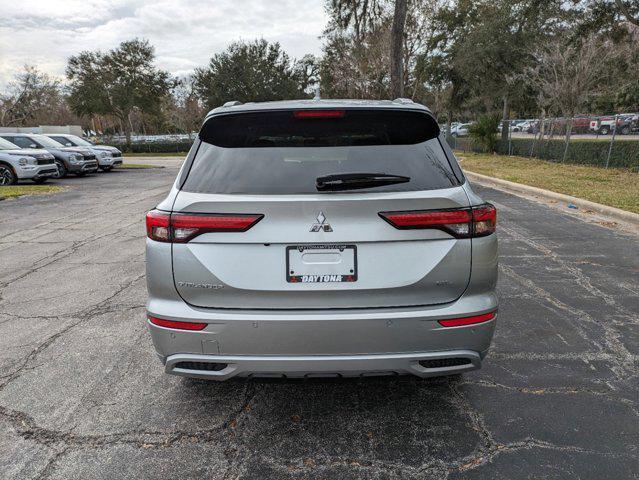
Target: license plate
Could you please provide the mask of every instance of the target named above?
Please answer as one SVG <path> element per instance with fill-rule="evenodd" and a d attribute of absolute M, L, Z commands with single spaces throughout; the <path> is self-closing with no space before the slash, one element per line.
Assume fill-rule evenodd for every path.
<path fill-rule="evenodd" d="M 357 281 L 357 250 L 355 245 L 333 244 L 315 244 L 311 245 L 296 245 L 286 247 L 286 254 L 287 282 L 292 283 L 332 283 L 353 282 Z"/>

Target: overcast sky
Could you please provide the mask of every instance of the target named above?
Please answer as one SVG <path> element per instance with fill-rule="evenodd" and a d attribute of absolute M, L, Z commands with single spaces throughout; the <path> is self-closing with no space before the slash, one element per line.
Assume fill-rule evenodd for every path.
<path fill-rule="evenodd" d="M 291 56 L 299 58 L 306 53 L 319 53 L 321 45 L 319 38 L 327 20 L 323 7 L 323 0 L 165 0 L 153 2 L 146 0 L 0 0 L 0 88 L 4 88 L 13 75 L 25 64 L 35 65 L 42 71 L 63 77 L 67 58 L 83 50 L 107 50 L 116 46 L 122 41 L 136 37 L 147 38 L 156 47 L 156 61 L 159 66 L 177 75 L 187 74 L 195 67 L 205 65 L 213 54 L 221 51 L 230 43 L 237 40 L 250 40 L 262 37 L 270 41 L 278 41 Z"/>

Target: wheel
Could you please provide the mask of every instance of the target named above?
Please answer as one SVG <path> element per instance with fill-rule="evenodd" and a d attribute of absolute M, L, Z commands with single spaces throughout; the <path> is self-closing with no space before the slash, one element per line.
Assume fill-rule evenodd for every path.
<path fill-rule="evenodd" d="M 623 135 L 627 135 L 630 134 L 630 128 L 628 126 L 624 126 L 621 130 L 621 134 Z"/>
<path fill-rule="evenodd" d="M 600 129 L 600 134 L 603 135 L 608 135 L 610 132 L 610 128 L 607 126 L 602 126 Z"/>
<path fill-rule="evenodd" d="M 109 172 L 111 171 L 113 167 L 112 166 L 108 166 L 106 167 L 100 167 L 103 172 Z"/>
<path fill-rule="evenodd" d="M 4 164 L 0 164 L 0 186 L 4 186 L 11 185 L 17 183 L 17 175 L 13 171 L 13 169 L 9 166 Z"/>
<path fill-rule="evenodd" d="M 58 169 L 58 174 L 56 178 L 64 178 L 68 175 L 68 171 L 63 162 L 56 160 L 56 164 Z"/>
<path fill-rule="evenodd" d="M 47 178 L 40 178 L 38 179 L 33 179 L 33 182 L 37 184 L 43 184 L 49 179 Z"/>

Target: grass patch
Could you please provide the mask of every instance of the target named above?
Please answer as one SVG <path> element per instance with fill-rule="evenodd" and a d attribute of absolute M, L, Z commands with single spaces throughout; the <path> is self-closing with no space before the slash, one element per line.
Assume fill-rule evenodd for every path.
<path fill-rule="evenodd" d="M 164 166 L 160 166 L 141 164 L 136 164 L 124 163 L 117 168 L 120 169 L 151 169 L 164 168 Z"/>
<path fill-rule="evenodd" d="M 27 186 L 21 185 L 17 185 L 13 186 L 0 186 L 0 198 L 13 198 L 28 195 L 43 195 L 52 194 L 64 190 L 66 187 L 50 185 L 31 185 Z"/>
<path fill-rule="evenodd" d="M 139 153 L 125 153 L 123 158 L 132 157 L 185 157 L 188 152 L 165 152 L 161 153 L 145 152 L 141 152 Z"/>
<path fill-rule="evenodd" d="M 573 196 L 636 213 L 639 213 L 639 173 L 623 168 L 612 168 L 606 169 L 598 167 L 559 163 L 530 158 L 457 152 L 462 160 L 461 164 L 464 170 Z"/>

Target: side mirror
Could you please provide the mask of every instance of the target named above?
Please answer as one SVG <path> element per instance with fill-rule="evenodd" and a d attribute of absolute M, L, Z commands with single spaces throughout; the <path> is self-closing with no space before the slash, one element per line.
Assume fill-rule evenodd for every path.
<path fill-rule="evenodd" d="M 73 145 L 73 144 L 69 142 L 68 142 L 64 144 L 68 147 L 74 146 Z"/>
<path fill-rule="evenodd" d="M 29 145 L 29 148 L 34 149 L 40 148 L 39 146 L 34 143 L 33 143 Z"/>

